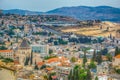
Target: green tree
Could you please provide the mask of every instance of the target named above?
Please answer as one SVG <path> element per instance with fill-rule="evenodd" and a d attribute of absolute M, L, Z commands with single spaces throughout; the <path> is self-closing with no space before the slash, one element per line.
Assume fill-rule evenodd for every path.
<path fill-rule="evenodd" d="M 95 80 L 98 80 L 98 77 L 96 75 Z"/>
<path fill-rule="evenodd" d="M 54 45 L 58 45 L 58 41 L 54 41 Z"/>
<path fill-rule="evenodd" d="M 79 80 L 86 80 L 87 75 L 85 69 L 79 69 Z"/>
<path fill-rule="evenodd" d="M 75 65 L 74 69 L 78 69 L 77 70 L 79 69 L 79 65 Z"/>
<path fill-rule="evenodd" d="M 38 70 L 39 69 L 37 63 L 34 68 L 36 70 Z"/>
<path fill-rule="evenodd" d="M 46 68 L 46 65 L 42 65 L 40 69 L 42 69 Z"/>
<path fill-rule="evenodd" d="M 115 49 L 115 56 L 118 56 L 116 55 L 120 54 L 120 50 L 117 46 Z"/>
<path fill-rule="evenodd" d="M 24 64 L 25 66 L 28 65 L 29 61 L 29 57 L 26 57 Z"/>
<path fill-rule="evenodd" d="M 93 57 L 92 56 L 92 61 L 96 61 L 96 50 L 94 50 Z"/>
<path fill-rule="evenodd" d="M 57 75 L 55 74 L 57 73 L 53 72 L 49 74 L 49 79 L 47 80 L 52 80 L 52 76 Z"/>
<path fill-rule="evenodd" d="M 73 73 L 72 75 L 72 70 L 71 68 L 69 75 L 68 76 L 68 80 L 71 80 Z"/>
<path fill-rule="evenodd" d="M 45 75 L 43 76 L 45 80 L 48 80 L 48 75 Z"/>
<path fill-rule="evenodd" d="M 73 56 L 70 61 L 73 62 L 73 63 L 77 61 L 77 58 Z"/>
<path fill-rule="evenodd" d="M 87 73 L 87 75 L 86 80 L 92 80 L 92 78 L 90 70 L 88 68 Z"/>
<path fill-rule="evenodd" d="M 4 57 L 0 55 L 0 59 L 4 59 Z"/>
<path fill-rule="evenodd" d="M 95 61 L 91 61 L 88 67 L 91 69 L 95 69 L 97 67 L 95 63 L 93 62 Z"/>
<path fill-rule="evenodd" d="M 64 39 L 58 39 L 59 44 L 65 45 L 69 43 L 68 42 L 63 40 Z"/>
<path fill-rule="evenodd" d="M 33 63 L 33 52 L 31 52 L 30 64 L 32 65 Z"/>
<path fill-rule="evenodd" d="M 52 49 L 49 49 L 49 53 L 50 55 L 54 52 L 53 51 Z"/>
<path fill-rule="evenodd" d="M 116 73 L 120 74 L 120 69 L 115 69 Z"/>
<path fill-rule="evenodd" d="M 106 55 L 109 61 L 112 61 L 112 55 L 108 53 L 107 55 Z"/>
<path fill-rule="evenodd" d="M 1 47 L 0 45 L 0 50 L 6 50 L 7 48 L 6 47 L 2 45 Z"/>
<path fill-rule="evenodd" d="M 103 63 L 102 62 L 102 57 L 101 53 L 98 53 L 97 58 L 98 65 L 99 64 Z"/>
<path fill-rule="evenodd" d="M 83 65 L 85 68 L 85 65 L 87 61 L 86 52 L 84 52 L 83 61 Z"/>
<path fill-rule="evenodd" d="M 68 80 L 86 80 L 87 76 L 87 73 L 85 69 L 81 69 L 80 67 L 76 66 L 75 66 L 73 70 L 71 68 L 69 75 L 68 76 Z"/>
<path fill-rule="evenodd" d="M 13 59 L 7 58 L 3 58 L 3 60 L 2 61 L 6 63 L 13 62 Z"/>

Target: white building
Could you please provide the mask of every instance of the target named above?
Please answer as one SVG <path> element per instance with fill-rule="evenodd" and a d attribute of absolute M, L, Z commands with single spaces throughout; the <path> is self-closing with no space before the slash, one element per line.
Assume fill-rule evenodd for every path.
<path fill-rule="evenodd" d="M 47 56 L 45 55 L 48 55 L 49 51 L 49 46 L 47 45 L 35 44 L 30 46 L 32 47 L 32 52 L 34 53 L 38 53 L 42 56 L 41 57 Z"/>
<path fill-rule="evenodd" d="M 3 56 L 5 58 L 9 58 L 14 59 L 14 51 L 12 50 L 0 50 L 0 56 Z"/>
<path fill-rule="evenodd" d="M 108 80 L 108 77 L 106 75 L 102 75 L 97 77 L 99 78 L 97 79 L 102 80 Z"/>

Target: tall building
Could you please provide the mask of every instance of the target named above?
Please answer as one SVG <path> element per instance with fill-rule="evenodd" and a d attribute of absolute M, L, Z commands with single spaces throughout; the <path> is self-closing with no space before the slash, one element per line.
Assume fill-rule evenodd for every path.
<path fill-rule="evenodd" d="M 35 44 L 30 46 L 32 47 L 32 50 L 33 53 L 37 53 L 40 54 L 41 57 L 47 56 L 49 51 L 49 46 L 47 45 Z"/>
<path fill-rule="evenodd" d="M 24 64 L 26 60 L 26 58 L 30 58 L 31 56 L 31 48 L 29 44 L 27 39 L 25 38 L 24 38 L 19 47 L 18 50 L 19 61 L 21 65 L 25 65 Z"/>
<path fill-rule="evenodd" d="M 24 31 L 26 35 L 29 31 L 29 24 L 25 24 L 24 27 Z"/>

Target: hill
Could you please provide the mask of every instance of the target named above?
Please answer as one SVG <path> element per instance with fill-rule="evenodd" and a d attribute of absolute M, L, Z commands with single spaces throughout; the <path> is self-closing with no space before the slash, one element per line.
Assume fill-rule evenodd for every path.
<path fill-rule="evenodd" d="M 47 13 L 52 14 L 62 15 L 69 16 L 76 18 L 80 20 L 91 20 L 98 19 L 104 21 L 109 21 L 120 22 L 120 8 L 117 8 L 106 6 L 90 7 L 86 6 L 80 6 L 76 7 L 64 7 L 52 10 L 47 12 Z"/>
<path fill-rule="evenodd" d="M 8 10 L 3 10 L 4 15 L 5 14 L 10 13 L 10 14 L 14 14 L 27 15 L 38 15 L 43 13 L 44 12 L 39 12 L 26 10 L 16 9 L 12 9 Z"/>
<path fill-rule="evenodd" d="M 94 19 L 98 20 L 98 19 L 103 21 L 107 21 L 120 22 L 120 8 L 116 8 L 108 6 L 99 6 L 95 7 L 83 6 L 79 6 L 75 7 L 65 7 L 59 8 L 45 12 L 38 12 L 25 10 L 15 9 L 7 10 L 3 10 L 3 13 L 6 13 L 4 14 L 9 13 L 15 14 L 26 15 L 24 14 L 31 15 L 39 15 L 43 14 L 46 15 L 44 14 L 49 15 L 57 15 L 68 16 L 81 20 L 96 20 Z"/>
<path fill-rule="evenodd" d="M 94 36 L 99 37 L 97 36 L 107 37 L 111 35 L 114 36 L 116 35 L 116 30 L 119 30 L 120 28 L 120 24 L 110 22 L 106 21 L 104 22 L 103 22 L 98 25 L 91 26 L 87 27 L 71 27 L 61 28 L 60 30 L 65 33 L 70 33 L 70 32 L 80 35 L 90 36 Z"/>

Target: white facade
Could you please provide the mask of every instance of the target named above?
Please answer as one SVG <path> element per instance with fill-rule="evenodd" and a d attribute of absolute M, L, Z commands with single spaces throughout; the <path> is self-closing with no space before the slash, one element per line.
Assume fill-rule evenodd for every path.
<path fill-rule="evenodd" d="M 0 55 L 4 57 L 5 58 L 9 58 L 14 59 L 14 54 L 13 50 L 0 50 Z"/>
<path fill-rule="evenodd" d="M 42 56 L 44 56 L 48 55 L 49 50 L 49 46 L 47 45 L 35 44 L 36 45 L 31 45 L 32 49 L 33 54 L 34 53 L 38 53 Z"/>

